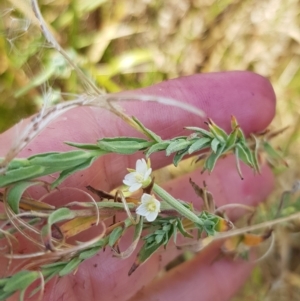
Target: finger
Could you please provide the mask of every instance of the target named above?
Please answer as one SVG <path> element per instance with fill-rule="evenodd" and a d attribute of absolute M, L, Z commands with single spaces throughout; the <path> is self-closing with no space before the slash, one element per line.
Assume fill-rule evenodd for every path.
<path fill-rule="evenodd" d="M 248 277 L 253 266 L 245 262 L 234 262 L 226 259 L 216 260 L 218 255 L 217 250 L 206 249 L 190 261 L 186 262 L 181 265 L 174 268 L 163 277 L 155 281 L 148 286 L 141 289 L 134 297 L 130 298 L 130 301 L 161 301 L 201 300 L 210 301 L 224 301 L 229 300 L 236 292 Z"/>
<path fill-rule="evenodd" d="M 230 115 L 236 116 L 246 134 L 252 132 L 262 131 L 272 120 L 275 110 L 275 99 L 274 92 L 269 82 L 265 78 L 250 72 L 233 71 L 220 73 L 200 74 L 171 80 L 146 88 L 137 90 L 129 93 L 157 95 L 172 97 L 200 108 L 219 125 L 229 131 L 230 126 Z M 117 117 L 106 111 L 95 108 L 78 108 L 70 111 L 65 114 L 46 128 L 39 137 L 29 144 L 20 155 L 25 157 L 40 152 L 70 150 L 69 146 L 63 144 L 63 140 L 84 143 L 94 143 L 98 139 L 105 137 L 126 136 L 140 136 L 136 132 Z M 204 126 L 203 121 L 197 116 L 173 107 L 168 107 L 155 103 L 127 102 L 123 103 L 128 114 L 136 116 L 148 127 L 164 138 L 169 138 L 182 135 L 184 126 Z M 137 154 L 132 156 L 124 156 L 108 155 L 94 163 L 92 167 L 86 171 L 78 173 L 65 183 L 68 185 L 77 186 L 95 185 L 99 188 L 100 182 L 102 189 L 110 190 L 121 183 L 126 167 L 135 167 L 135 162 L 141 155 Z M 161 154 L 153 155 L 153 168 L 156 169 L 171 163 L 171 159 Z M 10 145 L 9 140 L 16 135 L 10 131 L 1 136 L 0 154 L 5 155 L 5 146 Z"/>
<path fill-rule="evenodd" d="M 157 274 L 161 268 L 178 254 L 177 250 L 169 245 L 166 250 L 161 250 L 159 254 L 153 255 L 145 264 L 140 267 L 128 278 L 128 272 L 135 259 L 136 253 L 128 259 L 122 260 L 113 258 L 111 252 L 108 250 L 89 260 L 81 265 L 75 276 L 71 275 L 62 279 L 51 288 L 47 290 L 46 300 L 57 300 L 63 293 L 66 299 L 68 295 L 70 300 L 83 300 L 84 297 L 89 300 L 105 300 L 109 301 L 116 300 L 126 300 L 134 295 L 138 290 L 147 285 Z M 218 205 L 234 202 L 244 202 L 249 205 L 255 205 L 264 200 L 271 191 L 274 183 L 272 174 L 268 168 L 262 168 L 262 173 L 258 176 L 254 176 L 251 170 L 245 166 L 241 166 L 245 177 L 243 181 L 238 177 L 233 163 L 233 159 L 229 157 L 221 161 L 221 165 L 216 167 L 216 172 L 205 178 L 208 184 L 209 189 L 213 194 Z M 180 199 L 196 203 L 200 200 L 196 195 L 188 182 L 190 176 L 196 183 L 200 183 L 204 179 L 198 170 L 193 173 L 174 180 L 167 183 L 165 187 L 170 192 Z M 245 268 L 238 265 L 241 281 L 245 278 L 250 269 L 246 264 Z M 209 272 L 209 266 L 206 261 L 201 260 L 195 264 L 200 271 L 203 264 L 205 269 Z M 225 190 L 226 183 L 235 183 L 234 189 Z M 209 248 L 210 253 L 217 254 L 219 249 Z M 237 189 L 236 181 L 241 184 L 242 188 Z M 124 244 L 128 246 L 130 242 L 129 239 Z M 197 278 L 205 276 L 197 274 Z M 226 261 L 222 266 L 227 266 Z M 210 262 L 216 257 L 214 255 Z M 231 267 L 235 267 L 235 262 Z M 218 266 L 215 267 L 217 272 Z M 222 173 L 226 170 L 226 174 Z M 75 297 L 79 299 L 71 299 Z M 252 187 L 251 192 L 249 187 Z"/>

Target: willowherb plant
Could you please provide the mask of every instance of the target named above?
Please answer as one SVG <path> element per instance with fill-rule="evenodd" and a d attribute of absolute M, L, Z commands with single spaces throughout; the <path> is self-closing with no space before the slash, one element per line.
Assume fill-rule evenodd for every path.
<path fill-rule="evenodd" d="M 167 156 L 174 154 L 173 161 L 175 166 L 186 156 L 200 151 L 204 170 L 212 172 L 218 159 L 231 152 L 235 154 L 238 172 L 242 177 L 239 165 L 240 159 L 259 173 L 258 156 L 260 138 L 255 138 L 248 142 L 234 117 L 232 119 L 232 131 L 228 134 L 210 120 L 208 122 L 208 130 L 195 127 L 187 127 L 193 133 L 188 136 L 175 137 L 169 140 L 164 140 L 142 124 L 137 118 L 133 117 L 130 122 L 145 135 L 146 139 L 130 137 L 102 138 L 94 144 L 65 143 L 78 149 L 73 151 L 44 153 L 25 158 L 12 160 L 7 166 L 5 172 L 0 175 L 0 187 L 4 189 L 1 195 L 5 210 L 5 220 L 1 230 L 2 236 L 12 246 L 13 233 L 19 231 L 41 250 L 31 254 L 15 254 L 11 251 L 2 255 L 10 259 L 20 259 L 29 260 L 21 271 L 11 277 L 2 279 L 0 283 L 0 300 L 6 298 L 18 290 L 24 294 L 27 287 L 38 279 L 43 278 L 43 284 L 55 276 L 63 276 L 74 271 L 85 260 L 95 255 L 104 247 L 111 247 L 117 257 L 128 258 L 136 248 L 139 240 L 143 240 L 144 244 L 130 270 L 129 275 L 163 246 L 166 248 L 171 239 L 175 242 L 179 233 L 193 243 L 198 240 L 200 249 L 210 243 L 216 234 L 233 228 L 233 224 L 221 214 L 217 213 L 212 196 L 205 187 L 201 189 L 195 182 L 190 181 L 196 192 L 204 201 L 203 211 L 198 212 L 188 202 L 176 199 L 156 183 L 153 177 L 149 158 L 147 162 L 143 159 L 137 161 L 136 169 L 128 169 L 129 174 L 125 175 L 123 183 L 128 187 L 121 189 L 114 195 L 88 186 L 89 190 L 100 198 L 98 202 L 90 195 L 91 202 L 72 202 L 58 208 L 37 200 L 27 198 L 24 193 L 30 187 L 38 185 L 43 186 L 50 191 L 57 188 L 68 177 L 80 170 L 88 168 L 98 158 L 110 153 L 129 155 L 142 151 L 147 158 L 157 151 L 165 152 Z M 102 223 L 103 233 L 91 241 L 74 245 L 67 243 L 68 239 L 98 223 Z M 126 231 L 131 227 L 135 229 L 131 246 L 122 253 L 119 249 L 119 243 Z M 119 211 L 125 211 L 128 217 L 122 221 L 115 222 L 108 227 L 104 224 L 105 219 L 113 217 Z M 60 173 L 52 182 L 45 182 L 37 179 L 43 176 Z M 255 246 L 269 236 L 255 236 Z M 147 231 L 147 235 L 143 236 L 143 230 Z M 197 232 L 196 237 L 193 230 Z"/>
<path fill-rule="evenodd" d="M 144 101 L 154 100 L 169 105 L 174 105 L 203 116 L 202 111 L 168 98 L 126 94 L 126 96 L 106 95 L 78 68 L 55 40 L 42 17 L 36 1 L 32 0 L 32 7 L 46 40 L 68 61 L 91 92 L 70 101 L 43 110 L 31 120 L 29 125 L 14 146 L 0 162 L 0 199 L 3 203 L 5 212 L 1 216 L 0 240 L 6 241 L 7 249 L 1 255 L 11 260 L 24 259 L 21 267 L 8 272 L 8 277 L 0 279 L 0 300 L 4 300 L 18 291 L 22 300 L 28 287 L 37 282 L 37 288 L 31 292 L 32 295 L 43 290 L 45 283 L 56 276 L 62 277 L 75 271 L 82 262 L 92 257 L 105 248 L 112 248 L 115 257 L 128 258 L 136 250 L 139 240 L 143 242 L 136 259 L 128 273 L 130 275 L 162 247 L 167 248 L 170 242 L 177 244 L 178 234 L 184 237 L 192 244 L 197 243 L 197 249 L 200 250 L 216 239 L 227 238 L 223 246 L 225 251 L 234 251 L 242 245 L 247 252 L 247 247 L 258 245 L 271 235 L 271 230 L 262 235 L 244 233 L 255 228 L 233 230 L 233 224 L 214 203 L 213 197 L 204 184 L 202 188 L 190 180 L 196 194 L 203 199 L 203 207 L 201 211 L 195 210 L 188 200 L 178 200 L 156 183 L 149 159 L 153 153 L 164 152 L 166 156 L 173 156 L 173 163 L 176 167 L 184 157 L 197 154 L 197 160 L 203 160 L 203 171 L 213 172 L 218 159 L 233 153 L 236 159 L 237 172 L 243 180 L 240 164 L 240 160 L 251 167 L 255 172 L 259 172 L 259 155 L 264 150 L 275 160 L 281 158 L 268 142 L 268 135 L 252 136 L 247 140 L 234 116 L 231 120 L 231 133 L 227 133 L 210 119 L 206 123 L 207 129 L 196 127 L 186 127 L 191 133 L 187 136 L 175 137 L 165 140 L 147 128 L 135 117 L 130 117 L 112 104 L 117 100 L 136 99 Z M 111 111 L 145 136 L 145 138 L 127 137 L 107 137 L 90 144 L 65 142 L 75 150 L 66 152 L 54 152 L 37 154 L 27 158 L 16 158 L 19 152 L 52 120 L 66 111 L 77 106 L 97 106 Z M 95 160 L 108 154 L 131 155 L 143 151 L 145 158 L 138 159 L 135 169 L 124 170 L 124 186 L 117 190 L 115 194 L 96 189 L 90 186 L 87 187 L 91 194 L 77 188 L 60 188 L 61 184 L 74 173 L 89 168 Z M 43 186 L 47 191 L 46 197 L 58 189 L 72 189 L 89 197 L 89 202 L 74 201 L 60 207 L 49 205 L 41 199 L 34 199 L 26 196 L 26 190 L 34 186 Z M 102 233 L 90 241 L 71 244 L 68 239 L 98 224 L 102 224 Z M 37 252 L 22 254 L 14 252 L 17 231 L 37 247 Z M 120 250 L 120 241 L 129 228 L 135 228 L 131 245 L 124 251 Z M 120 212 L 126 212 L 126 218 L 117 222 L 114 217 Z M 40 180 L 40 177 L 52 175 L 53 182 Z M 114 222 L 108 226 L 104 220 L 112 218 Z M 262 229 L 266 225 L 258 225 L 256 229 Z M 100 200 L 94 199 L 93 194 Z"/>

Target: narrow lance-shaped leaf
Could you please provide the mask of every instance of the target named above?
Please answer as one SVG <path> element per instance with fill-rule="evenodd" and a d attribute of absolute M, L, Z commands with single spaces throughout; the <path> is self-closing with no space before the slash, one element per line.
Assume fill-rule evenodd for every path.
<path fill-rule="evenodd" d="M 77 215 L 69 209 L 67 208 L 60 208 L 58 209 L 52 213 L 50 215 L 48 218 L 47 225 L 44 226 L 41 230 L 41 234 L 45 245 L 47 249 L 54 251 L 54 246 L 52 245 L 51 226 L 56 223 L 64 220 L 68 220 L 73 218 Z"/>
<path fill-rule="evenodd" d="M 104 153 L 109 153 L 107 152 L 106 152 L 100 149 L 100 147 L 96 144 L 86 144 L 70 142 L 67 141 L 65 142 L 64 143 L 70 146 L 85 150 L 91 150 L 102 151 Z"/>
<path fill-rule="evenodd" d="M 253 161 L 251 152 L 246 145 L 239 143 L 237 144 L 236 145 L 237 150 L 238 148 L 239 159 L 243 161 L 245 163 L 251 167 L 255 166 Z"/>
<path fill-rule="evenodd" d="M 148 149 L 145 153 L 146 158 L 148 158 L 152 153 L 164 150 L 168 147 L 171 142 L 170 140 L 166 141 L 165 141 L 154 144 Z"/>
<path fill-rule="evenodd" d="M 236 127 L 240 126 L 239 125 L 236 118 L 234 118 L 236 117 L 232 115 L 231 118 L 231 127 L 233 131 Z"/>
<path fill-rule="evenodd" d="M 173 162 L 174 166 L 178 166 L 178 164 L 182 159 L 184 156 L 188 154 L 188 148 L 185 149 L 180 151 L 179 151 L 176 153 L 173 159 Z"/>
<path fill-rule="evenodd" d="M 30 166 L 22 168 L 10 170 L 5 173 L 0 175 L 0 188 L 10 185 L 23 180 L 30 180 L 41 176 L 45 174 L 46 168 L 41 166 Z"/>
<path fill-rule="evenodd" d="M 50 215 L 48 218 L 48 225 L 50 226 L 55 223 L 65 220 L 68 220 L 73 218 L 77 215 L 74 212 L 67 208 L 60 208 L 58 209 L 52 213 Z"/>
<path fill-rule="evenodd" d="M 61 277 L 66 275 L 70 273 L 76 269 L 80 264 L 82 261 L 83 260 L 78 257 L 76 257 L 74 258 L 68 262 L 62 270 L 60 270 L 59 275 Z"/>
<path fill-rule="evenodd" d="M 259 174 L 260 172 L 260 167 L 258 161 L 258 157 L 259 145 L 259 141 L 254 134 L 251 134 L 251 137 L 254 139 L 255 143 L 255 147 L 253 155 L 253 160 L 255 169 Z"/>
<path fill-rule="evenodd" d="M 3 288 L 4 293 L 5 292 L 14 292 L 18 290 L 20 290 L 20 291 L 25 289 L 36 280 L 39 278 L 39 273 L 34 271 L 28 271 L 24 270 L 19 272 L 11 277 L 9 279 Z"/>
<path fill-rule="evenodd" d="M 0 300 L 3 301 L 1 300 L 5 301 L 16 292 L 18 291 L 4 292 L 2 288 L 0 288 Z"/>
<path fill-rule="evenodd" d="M 230 134 L 227 138 L 225 145 L 224 153 L 225 152 L 226 152 L 234 147 L 237 139 L 238 132 L 238 128 L 235 128 Z"/>
<path fill-rule="evenodd" d="M 173 153 L 176 152 L 183 150 L 190 146 L 190 145 L 192 142 L 192 141 L 184 139 L 177 139 L 179 140 L 175 140 L 170 143 L 166 150 L 166 155 L 168 156 Z"/>
<path fill-rule="evenodd" d="M 48 277 L 50 275 L 54 272 L 56 272 L 58 275 L 58 272 L 68 263 L 64 261 L 62 262 L 57 262 L 49 264 L 44 265 L 41 267 L 41 271 L 42 271 L 44 277 Z"/>
<path fill-rule="evenodd" d="M 26 181 L 24 182 L 20 182 L 9 188 L 7 192 L 7 202 L 13 211 L 17 214 L 19 213 L 19 203 L 21 198 L 23 194 L 26 189 L 32 186 L 39 185 L 42 183 L 40 182 L 32 182 Z"/>
<path fill-rule="evenodd" d="M 241 169 L 240 162 L 240 151 L 238 146 L 237 148 L 236 146 L 235 151 L 236 167 L 239 175 L 242 180 L 244 179 L 243 176 Z"/>
<path fill-rule="evenodd" d="M 216 138 L 221 142 L 225 142 L 227 140 L 227 136 L 228 136 L 226 132 L 218 126 L 210 119 L 209 120 L 208 125 L 211 132 L 215 137 Z"/>
<path fill-rule="evenodd" d="M 43 275 L 45 284 L 49 282 L 52 278 L 58 275 L 60 270 L 66 265 L 66 262 L 56 262 L 58 263 L 48 264 L 50 265 L 49 266 L 53 265 L 53 267 L 46 267 L 47 265 L 41 267 L 41 271 Z M 41 285 L 39 285 L 33 290 L 31 292 L 29 297 L 31 298 L 33 296 L 38 292 L 41 290 Z M 57 266 L 54 266 L 55 265 Z"/>
<path fill-rule="evenodd" d="M 204 137 L 211 139 L 215 138 L 214 137 L 214 135 L 208 131 L 204 129 L 197 127 L 185 127 L 185 129 L 190 130 L 196 132 L 200 134 Z"/>
<path fill-rule="evenodd" d="M 157 244 L 157 243 L 152 246 L 153 247 L 147 248 L 147 243 L 144 244 L 138 255 L 136 260 L 130 269 L 128 273 L 129 276 L 142 264 L 146 262 L 151 256 L 153 254 L 163 245 L 163 240 L 161 240 L 161 242 Z"/>
<path fill-rule="evenodd" d="M 220 143 L 220 141 L 216 138 L 214 138 L 211 142 L 211 148 L 215 154 L 217 151 L 217 149 Z"/>
<path fill-rule="evenodd" d="M 124 228 L 120 227 L 116 227 L 118 228 L 115 228 L 109 236 L 109 240 L 108 242 L 109 246 L 113 247 L 115 244 L 119 239 L 122 235 L 124 230 Z"/>
<path fill-rule="evenodd" d="M 216 153 L 211 153 L 207 159 L 205 160 L 204 169 L 204 170 L 208 170 L 210 173 L 213 170 L 217 161 L 222 154 L 225 147 L 225 145 L 219 147 Z"/>
<path fill-rule="evenodd" d="M 98 141 L 98 146 L 103 150 L 116 153 L 129 155 L 141 150 L 143 150 L 151 146 L 154 142 L 151 142 L 143 139 L 132 137 L 118 137 L 116 138 L 106 138 L 99 140 Z"/>
<path fill-rule="evenodd" d="M 150 130 L 145 127 L 137 118 L 133 116 L 132 118 L 135 122 L 142 130 L 145 135 L 151 139 L 158 143 L 163 141 L 162 140 L 161 137 L 156 134 Z"/>
<path fill-rule="evenodd" d="M 183 225 L 181 219 L 178 219 L 177 226 L 177 227 L 181 234 L 185 237 L 194 238 L 192 237 L 194 236 L 185 230 Z"/>
<path fill-rule="evenodd" d="M 201 150 L 210 146 L 210 143 L 211 139 L 209 138 L 199 138 L 189 147 L 188 152 L 190 154 L 194 153 L 193 152 Z"/>
<path fill-rule="evenodd" d="M 47 154 L 48 153 L 33 156 L 29 158 L 28 159 L 31 165 L 48 166 L 52 167 L 57 167 L 60 169 L 58 170 L 63 170 L 67 168 L 72 168 L 72 167 L 83 163 L 88 159 L 98 154 L 96 150 L 95 153 L 94 153 L 81 150 L 76 151 L 62 152 L 53 153 Z"/>
<path fill-rule="evenodd" d="M 7 171 L 9 171 L 15 169 L 23 168 L 29 166 L 30 166 L 30 161 L 29 163 L 28 159 L 22 158 L 17 158 L 15 159 L 9 163 L 8 168 L 7 166 Z M 0 158 L 0 162 L 1 162 L 3 158 Z"/>
<path fill-rule="evenodd" d="M 276 150 L 266 141 L 264 141 L 263 146 L 263 147 L 265 151 L 268 155 L 269 156 L 274 159 L 276 159 L 282 161 L 286 164 L 286 162 L 284 160 L 282 155 Z"/>
<path fill-rule="evenodd" d="M 101 239 L 96 243 L 88 249 L 80 252 L 79 258 L 84 260 L 90 258 L 94 256 L 103 248 L 108 244 L 108 241 L 109 237 L 105 237 Z"/>
<path fill-rule="evenodd" d="M 94 156 L 96 157 L 92 157 L 88 158 L 85 162 L 83 162 L 80 164 L 70 168 L 62 171 L 59 176 L 51 185 L 51 187 L 52 189 L 58 186 L 59 185 L 67 178 L 71 175 L 80 170 L 82 170 L 86 169 L 92 165 L 92 164 L 98 157 Z"/>

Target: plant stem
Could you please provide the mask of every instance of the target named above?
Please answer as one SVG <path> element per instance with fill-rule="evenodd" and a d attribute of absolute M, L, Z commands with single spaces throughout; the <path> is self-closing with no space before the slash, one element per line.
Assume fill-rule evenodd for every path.
<path fill-rule="evenodd" d="M 195 214 L 190 210 L 183 205 L 177 200 L 173 197 L 166 191 L 162 188 L 156 184 L 154 184 L 153 189 L 153 190 L 157 195 L 171 206 L 183 216 L 196 223 L 200 225 L 203 225 L 203 221 Z"/>

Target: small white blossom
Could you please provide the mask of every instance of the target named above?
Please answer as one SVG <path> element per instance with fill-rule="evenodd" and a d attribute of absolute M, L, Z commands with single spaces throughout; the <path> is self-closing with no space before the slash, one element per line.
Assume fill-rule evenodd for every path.
<path fill-rule="evenodd" d="M 142 187 L 147 187 L 151 182 L 151 177 L 150 177 L 152 170 L 147 164 L 145 160 L 146 159 L 138 159 L 136 163 L 136 169 L 134 170 L 130 170 L 130 173 L 126 175 L 123 181 L 125 185 L 129 186 L 129 191 L 132 192 L 136 191 Z"/>
<path fill-rule="evenodd" d="M 160 202 L 152 195 L 146 194 L 144 193 L 141 198 L 141 205 L 136 209 L 136 213 L 140 215 L 145 217 L 147 220 L 147 221 L 151 222 L 155 220 L 157 216 L 160 211 Z"/>

